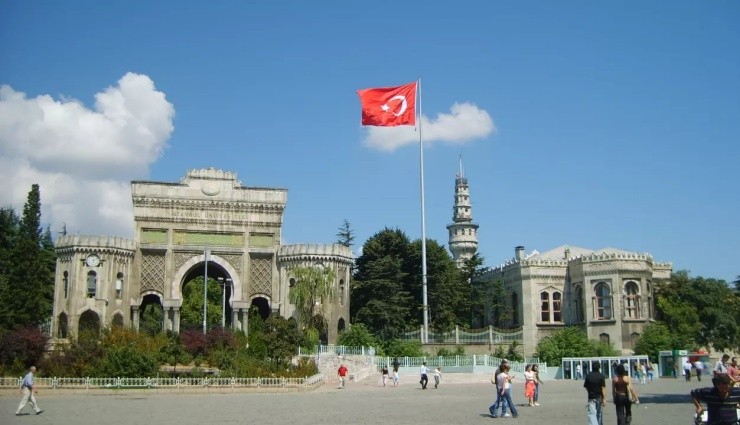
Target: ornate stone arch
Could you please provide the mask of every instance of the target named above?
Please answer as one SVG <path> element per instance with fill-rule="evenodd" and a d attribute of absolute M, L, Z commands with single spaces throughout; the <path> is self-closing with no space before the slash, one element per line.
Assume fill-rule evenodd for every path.
<path fill-rule="evenodd" d="M 200 263 L 205 262 L 205 253 L 199 255 L 195 255 L 183 264 L 177 271 L 171 283 L 170 293 L 173 299 L 182 299 L 182 281 L 190 269 Z M 238 271 L 227 261 L 218 255 L 210 254 L 209 261 L 217 264 L 225 269 L 232 280 L 232 301 L 242 301 L 242 285 Z"/>

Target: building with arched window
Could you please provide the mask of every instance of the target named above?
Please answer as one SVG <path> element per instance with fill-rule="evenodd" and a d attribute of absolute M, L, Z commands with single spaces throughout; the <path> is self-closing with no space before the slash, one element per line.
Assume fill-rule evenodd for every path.
<path fill-rule="evenodd" d="M 143 312 L 151 304 L 162 314 L 161 330 L 181 331 L 181 312 L 186 285 L 207 275 L 217 281 L 223 297 L 221 323 L 209 324 L 247 331 L 248 309 L 257 308 L 264 319 L 273 312 L 289 318 L 298 316 L 295 306 L 290 303 L 288 293 L 294 279 L 292 270 L 298 267 L 325 267 L 333 270 L 337 300 L 318 305 L 316 311 L 325 325 L 320 337 L 324 343 L 335 343 L 338 334 L 349 322 L 350 278 L 352 254 L 348 247 L 336 244 L 307 244 L 285 245 L 281 243 L 284 210 L 287 204 L 287 189 L 245 187 L 233 173 L 210 168 L 190 171 L 180 182 L 133 181 L 132 190 L 134 239 L 105 236 L 63 235 L 56 242 L 57 255 L 52 333 L 56 338 L 66 338 L 85 330 L 98 331 L 103 327 L 128 326 L 138 329 Z"/>
<path fill-rule="evenodd" d="M 616 349 L 627 355 L 632 353 L 636 339 L 641 335 L 646 325 L 652 321 L 654 309 L 653 283 L 671 278 L 672 264 L 653 261 L 652 255 L 636 253 L 612 248 L 596 250 L 575 247 L 561 246 L 543 253 L 534 251 L 527 255 L 523 246 L 515 248 L 515 256 L 500 266 L 491 269 L 477 279 L 479 285 L 487 285 L 499 279 L 503 281 L 512 317 L 499 325 L 522 328 L 525 356 L 533 355 L 538 341 L 567 325 L 582 325 L 590 338 L 613 344 Z M 481 325 L 492 325 L 491 321 L 485 319 L 493 317 L 490 311 L 484 311 Z"/>

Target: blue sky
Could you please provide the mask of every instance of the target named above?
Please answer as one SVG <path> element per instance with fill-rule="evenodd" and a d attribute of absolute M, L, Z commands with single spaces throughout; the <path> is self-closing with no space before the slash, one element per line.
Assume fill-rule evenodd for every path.
<path fill-rule="evenodd" d="M 490 266 L 512 258 L 516 244 L 542 252 L 563 244 L 595 249 L 610 247 L 649 253 L 695 275 L 733 280 L 740 274 L 740 194 L 737 168 L 740 150 L 740 2 L 655 1 L 599 2 L 586 1 L 462 2 L 407 1 L 339 2 L 328 7 L 319 2 L 178 2 L 8 1 L 0 3 L 0 179 L 4 180 L 0 204 L 21 207 L 32 182 L 40 182 L 44 217 L 56 231 L 66 222 L 70 233 L 132 235 L 129 180 L 179 181 L 188 169 L 214 167 L 235 172 L 245 186 L 280 187 L 289 189 L 283 234 L 284 243 L 332 243 L 343 219 L 349 219 L 358 247 L 383 227 L 401 228 L 413 239 L 421 236 L 419 197 L 419 147 L 396 133 L 361 127 L 357 89 L 398 85 L 422 78 L 422 111 L 430 126 L 424 129 L 427 236 L 446 245 L 459 154 L 470 184 L 474 220 L 480 225 L 480 251 Z M 384 150 L 371 140 L 385 140 Z"/>

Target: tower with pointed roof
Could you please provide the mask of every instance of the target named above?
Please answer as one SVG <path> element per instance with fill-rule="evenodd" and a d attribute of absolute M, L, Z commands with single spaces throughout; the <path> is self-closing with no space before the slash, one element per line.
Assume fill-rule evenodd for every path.
<path fill-rule="evenodd" d="M 468 183 L 467 179 L 464 175 L 462 163 L 462 159 L 460 156 L 459 167 L 459 171 L 456 176 L 455 183 L 455 190 L 453 212 L 453 222 L 445 227 L 448 229 L 449 247 L 455 262 L 458 268 L 462 267 L 466 260 L 470 259 L 475 253 L 478 247 L 478 224 L 475 224 L 472 219 L 472 208 Z"/>

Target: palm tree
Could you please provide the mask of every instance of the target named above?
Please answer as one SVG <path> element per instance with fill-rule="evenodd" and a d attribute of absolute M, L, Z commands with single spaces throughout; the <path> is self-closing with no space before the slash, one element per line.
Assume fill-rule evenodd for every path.
<path fill-rule="evenodd" d="M 335 282 L 336 276 L 334 270 L 330 268 L 321 266 L 315 267 L 299 267 L 293 270 L 293 275 L 295 279 L 295 284 L 289 290 L 289 301 L 296 306 L 299 313 L 299 317 L 301 325 L 304 329 L 315 325 L 315 305 L 336 300 L 336 291 Z"/>

